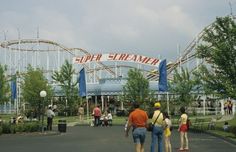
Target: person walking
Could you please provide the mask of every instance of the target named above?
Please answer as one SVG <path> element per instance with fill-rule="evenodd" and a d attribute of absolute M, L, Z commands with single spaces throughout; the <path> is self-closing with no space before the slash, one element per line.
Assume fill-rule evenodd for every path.
<path fill-rule="evenodd" d="M 155 110 L 153 115 L 152 120 L 153 124 L 155 122 L 152 133 L 151 138 L 152 136 L 151 147 L 151 152 L 155 152 L 155 146 L 157 142 L 158 144 L 158 152 L 162 152 L 163 151 L 163 147 L 162 143 L 163 145 L 162 139 L 163 141 L 163 115 L 160 110 L 161 105 L 160 102 L 156 102 L 154 105 Z"/>
<path fill-rule="evenodd" d="M 178 130 L 180 133 L 180 149 L 178 150 L 182 151 L 187 150 L 189 149 L 188 140 L 188 133 L 187 135 L 188 129 L 187 123 L 188 119 L 188 116 L 185 111 L 185 108 L 183 107 L 180 108 L 181 116 L 179 120 L 179 126 Z M 184 146 L 185 144 L 185 148 Z"/>
<path fill-rule="evenodd" d="M 228 115 L 228 101 L 227 101 L 225 102 L 224 103 L 224 115 Z"/>
<path fill-rule="evenodd" d="M 165 112 L 163 113 L 164 117 L 164 135 L 165 139 L 164 137 L 165 145 L 165 152 L 172 152 L 172 148 L 170 140 L 171 136 L 171 129 L 172 123 L 167 112 Z"/>
<path fill-rule="evenodd" d="M 100 122 L 101 112 L 100 106 L 98 104 L 93 110 L 94 122 L 95 122 L 94 126 L 99 126 Z"/>
<path fill-rule="evenodd" d="M 84 120 L 84 109 L 83 105 L 80 105 L 80 107 L 78 109 L 79 120 L 82 121 Z"/>
<path fill-rule="evenodd" d="M 232 115 L 233 105 L 232 101 L 230 100 L 228 100 L 228 114 L 231 115 Z"/>
<path fill-rule="evenodd" d="M 46 111 L 47 119 L 47 130 L 50 130 L 51 132 L 52 128 L 53 119 L 55 115 L 55 114 L 52 109 L 52 108 L 51 104 L 48 108 L 47 113 Z"/>
<path fill-rule="evenodd" d="M 146 136 L 146 129 L 148 118 L 147 113 L 139 108 L 139 104 L 138 102 L 134 102 L 133 104 L 134 110 L 129 115 L 127 128 L 125 132 L 125 136 L 128 137 L 129 135 L 129 131 L 132 126 L 133 128 L 133 133 L 132 131 L 133 139 L 135 144 L 135 148 L 136 152 L 144 152 L 144 144 Z"/>

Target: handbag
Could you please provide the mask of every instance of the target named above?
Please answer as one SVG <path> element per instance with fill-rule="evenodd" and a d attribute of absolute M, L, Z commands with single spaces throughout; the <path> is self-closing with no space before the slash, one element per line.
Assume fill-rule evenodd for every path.
<path fill-rule="evenodd" d="M 150 123 L 152 122 L 148 123 L 147 127 L 147 131 L 152 132 L 153 130 L 154 125 L 159 117 L 161 113 L 162 112 L 160 112 L 154 122 L 155 123 Z"/>

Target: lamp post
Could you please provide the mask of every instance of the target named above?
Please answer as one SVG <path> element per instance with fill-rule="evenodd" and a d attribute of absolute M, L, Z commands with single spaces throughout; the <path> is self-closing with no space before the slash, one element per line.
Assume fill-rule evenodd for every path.
<path fill-rule="evenodd" d="M 46 97 L 47 93 L 45 90 L 41 90 L 43 91 L 40 91 L 40 97 L 44 98 L 42 99 L 42 122 L 41 126 L 42 128 L 41 127 L 42 131 L 41 129 L 42 133 L 44 130 L 43 124 L 44 120 L 44 99 Z"/>

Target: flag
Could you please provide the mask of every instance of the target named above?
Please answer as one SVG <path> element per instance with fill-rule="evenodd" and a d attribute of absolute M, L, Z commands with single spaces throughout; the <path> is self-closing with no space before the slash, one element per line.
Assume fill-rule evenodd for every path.
<path fill-rule="evenodd" d="M 78 82 L 79 80 L 79 96 L 83 97 L 86 96 L 86 85 L 85 72 L 84 68 L 80 70 L 82 71 L 78 72 L 80 73 L 79 78 Z"/>
<path fill-rule="evenodd" d="M 16 78 L 15 78 L 11 80 L 11 99 L 13 100 L 17 98 L 17 89 Z"/>
<path fill-rule="evenodd" d="M 161 61 L 159 65 L 159 91 L 164 92 L 166 92 L 168 90 L 167 83 L 167 72 L 166 63 L 166 59 L 162 61 Z"/>

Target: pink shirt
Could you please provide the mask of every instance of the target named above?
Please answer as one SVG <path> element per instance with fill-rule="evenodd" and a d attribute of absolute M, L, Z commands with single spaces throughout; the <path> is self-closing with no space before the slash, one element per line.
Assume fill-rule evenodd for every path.
<path fill-rule="evenodd" d="M 95 107 L 93 111 L 95 117 L 96 116 L 101 116 L 101 112 L 100 108 L 96 107 Z"/>

